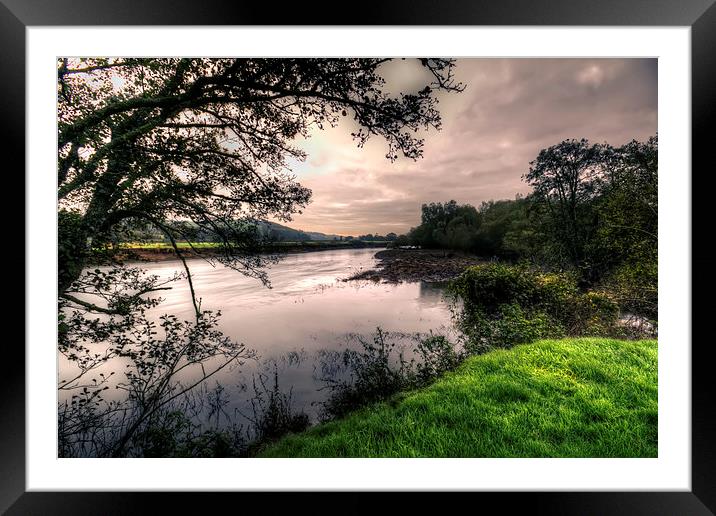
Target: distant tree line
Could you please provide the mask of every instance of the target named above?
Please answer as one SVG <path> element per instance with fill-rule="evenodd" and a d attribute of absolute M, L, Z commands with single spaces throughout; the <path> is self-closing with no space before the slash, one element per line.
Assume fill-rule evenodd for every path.
<path fill-rule="evenodd" d="M 304 231 L 299 229 L 295 229 L 272 222 L 258 220 L 246 225 L 245 232 L 253 225 L 258 240 L 262 242 L 301 242 L 315 240 L 351 241 L 356 240 L 370 242 L 392 242 L 398 240 L 398 235 L 393 232 L 383 235 L 369 233 L 355 237 L 351 235 L 346 236 Z M 127 242 L 162 242 L 166 243 L 170 241 L 164 233 L 150 224 L 133 223 L 121 226 L 115 230 L 116 243 Z M 192 242 L 220 242 L 217 236 L 191 221 L 170 221 L 167 225 L 191 237 Z M 242 221 L 235 220 L 234 224 L 241 225 Z"/>
<path fill-rule="evenodd" d="M 413 229 L 406 235 L 401 235 L 397 240 L 397 245 L 409 245 L 432 249 L 449 249 L 470 252 L 488 257 L 512 258 L 528 254 L 534 234 L 534 228 L 530 227 L 528 216 L 529 202 L 518 195 L 514 200 L 485 201 L 477 208 L 468 204 L 460 205 L 455 201 L 430 203 L 422 206 L 421 224 Z"/>
<path fill-rule="evenodd" d="M 356 238 L 359 240 L 368 241 L 379 241 L 383 242 L 390 241 L 395 241 L 398 237 L 396 233 L 391 232 L 385 235 L 381 235 L 377 233 L 375 234 L 370 234 L 360 235 Z"/>

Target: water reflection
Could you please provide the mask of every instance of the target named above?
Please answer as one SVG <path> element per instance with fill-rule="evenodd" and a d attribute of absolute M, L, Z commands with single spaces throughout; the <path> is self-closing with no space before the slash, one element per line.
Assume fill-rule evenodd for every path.
<path fill-rule="evenodd" d="M 441 282 L 427 282 L 421 281 L 419 284 L 419 293 L 421 304 L 424 306 L 444 306 L 445 303 L 444 292 L 448 282 L 447 281 Z"/>

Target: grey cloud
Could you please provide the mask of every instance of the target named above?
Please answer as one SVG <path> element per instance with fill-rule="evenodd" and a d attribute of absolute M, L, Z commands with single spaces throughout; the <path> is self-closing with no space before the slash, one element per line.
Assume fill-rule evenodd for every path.
<path fill-rule="evenodd" d="M 344 234 L 402 232 L 419 223 L 421 203 L 453 199 L 477 205 L 488 199 L 512 198 L 529 190 L 521 178 L 540 150 L 568 138 L 582 138 L 619 145 L 634 139 L 643 140 L 657 132 L 657 65 L 655 59 L 460 59 L 457 66 L 457 78 L 468 86 L 462 94 L 442 97 L 443 131 L 427 133 L 423 159 L 416 162 L 401 160 L 392 164 L 384 159 L 385 147 L 381 141 L 372 142 L 362 150 L 356 150 L 349 137 L 339 131 L 314 135 L 307 162 L 297 179 L 313 190 L 313 201 L 302 215 L 296 217 L 293 225 L 305 229 Z M 320 155 L 311 155 L 320 148 Z"/>

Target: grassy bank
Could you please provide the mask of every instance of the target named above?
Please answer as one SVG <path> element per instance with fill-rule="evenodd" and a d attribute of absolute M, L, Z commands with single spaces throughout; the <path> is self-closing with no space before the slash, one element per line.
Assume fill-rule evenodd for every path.
<path fill-rule="evenodd" d="M 355 240 L 345 241 L 323 240 L 312 240 L 310 241 L 289 241 L 273 242 L 264 244 L 261 248 L 267 251 L 317 250 L 330 249 L 343 249 L 373 247 L 385 247 L 388 243 L 384 241 L 371 241 Z M 131 251 L 155 252 L 159 253 L 174 253 L 173 247 L 170 243 L 162 242 L 139 242 L 137 243 L 123 243 L 118 247 Z M 220 249 L 220 244 L 212 242 L 177 242 L 177 247 L 182 251 L 187 251 L 196 250 L 200 252 L 216 250 Z"/>
<path fill-rule="evenodd" d="M 625 341 L 596 338 L 581 338 L 543 341 L 473 357 L 429 387 L 396 396 L 388 402 L 362 409 L 341 420 L 320 425 L 300 434 L 290 435 L 262 450 L 258 455 L 264 457 L 657 457 L 657 344 L 655 340 Z"/>
<path fill-rule="evenodd" d="M 94 263 L 102 263 L 106 258 L 107 253 L 111 252 L 114 259 L 121 260 L 162 261 L 176 259 L 175 251 L 171 243 L 161 242 L 126 242 L 120 244 L 116 252 L 109 248 L 103 249 L 95 249 Z M 385 248 L 388 242 L 382 241 L 370 241 L 356 240 L 344 241 L 322 240 L 315 240 L 311 241 L 295 241 L 275 242 L 264 244 L 259 248 L 259 252 L 280 254 L 343 249 L 378 248 Z M 209 257 L 224 253 L 220 244 L 213 242 L 177 242 L 177 246 L 183 257 L 188 258 L 200 256 Z"/>

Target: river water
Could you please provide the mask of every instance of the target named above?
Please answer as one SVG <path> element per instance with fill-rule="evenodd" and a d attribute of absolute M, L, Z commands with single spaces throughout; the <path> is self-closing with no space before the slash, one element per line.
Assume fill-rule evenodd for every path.
<path fill-rule="evenodd" d="M 197 295 L 201 300 L 201 309 L 221 311 L 220 328 L 227 335 L 256 352 L 258 359 L 246 361 L 241 367 L 222 371 L 210 379 L 208 387 L 221 384 L 226 404 L 223 409 L 226 415 L 250 412 L 249 400 L 254 394 L 251 381 L 260 372 L 269 373 L 269 383 L 273 382 L 273 372 L 278 371 L 281 391 L 291 391 L 293 409 L 307 412 L 314 420 L 328 392 L 316 374 L 317 358 L 322 351 L 339 350 L 358 345 L 355 334 L 371 339 L 378 326 L 385 331 L 408 333 L 449 332 L 451 327 L 450 309 L 441 287 L 424 282 L 395 284 L 342 280 L 359 271 L 374 267 L 376 249 L 350 249 L 288 254 L 267 269 L 271 288 L 267 288 L 260 281 L 219 265 L 215 267 L 203 260 L 195 259 L 188 261 Z M 191 320 L 193 313 L 188 283 L 180 279 L 171 290 L 160 293 L 164 301 L 150 312 L 153 319 L 167 313 Z M 167 277 L 182 269 L 179 261 L 140 264 L 151 274 Z M 60 364 L 60 377 L 65 368 Z M 118 377 L 121 367 L 117 366 Z"/>

